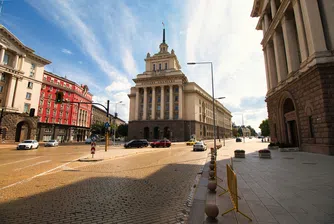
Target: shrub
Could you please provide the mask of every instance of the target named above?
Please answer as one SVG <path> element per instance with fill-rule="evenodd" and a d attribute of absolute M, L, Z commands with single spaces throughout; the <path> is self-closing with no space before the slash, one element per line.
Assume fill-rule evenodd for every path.
<path fill-rule="evenodd" d="M 270 150 L 264 149 L 263 150 L 259 150 L 259 153 L 270 153 Z"/>

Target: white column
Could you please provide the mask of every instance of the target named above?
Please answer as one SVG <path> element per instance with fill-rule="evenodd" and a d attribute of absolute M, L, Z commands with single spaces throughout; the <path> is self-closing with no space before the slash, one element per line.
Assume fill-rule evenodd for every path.
<path fill-rule="evenodd" d="M 18 70 L 22 71 L 25 60 L 25 56 L 26 57 L 24 54 L 22 57 L 21 55 L 21 60 L 20 69 Z"/>
<path fill-rule="evenodd" d="M 147 118 L 147 87 L 144 87 L 144 96 L 143 111 L 143 120 L 146 120 Z"/>
<path fill-rule="evenodd" d="M 165 99 L 164 90 L 164 86 L 161 86 L 161 95 L 160 110 L 160 119 L 164 120 L 162 119 L 164 119 L 165 105 Z"/>
<path fill-rule="evenodd" d="M 15 57 L 13 67 L 15 69 L 17 69 L 19 60 L 19 55 L 16 54 Z"/>
<path fill-rule="evenodd" d="M 139 88 L 136 88 L 136 92 L 135 107 L 135 120 L 138 120 L 139 118 L 139 109 L 140 111 L 139 104 L 139 99 L 140 97 L 139 92 Z"/>
<path fill-rule="evenodd" d="M 267 86 L 267 90 L 268 92 L 271 88 L 271 86 L 269 76 L 270 76 L 268 66 L 267 53 L 266 49 L 263 49 L 264 57 L 265 64 L 266 78 Z"/>
<path fill-rule="evenodd" d="M 179 111 L 178 116 L 180 120 L 183 119 L 183 115 L 182 117 L 183 113 L 183 85 L 180 85 L 178 86 L 179 90 L 179 102 L 178 109 Z"/>
<path fill-rule="evenodd" d="M 173 86 L 171 86 L 173 85 L 169 86 L 169 120 L 172 120 L 173 118 Z"/>
<path fill-rule="evenodd" d="M 4 64 L 3 63 L 5 52 L 5 48 L 2 46 L 0 53 L 0 64 Z"/>
<path fill-rule="evenodd" d="M 287 62 L 288 70 L 288 74 L 291 74 L 290 73 L 298 70 L 300 65 L 298 53 L 298 45 L 295 27 L 294 24 L 294 20 L 286 15 L 287 16 L 284 16 L 281 23 L 282 25 L 283 34 L 285 47 Z"/>
<path fill-rule="evenodd" d="M 271 7 L 272 17 L 273 19 L 274 17 L 275 16 L 277 12 L 277 8 L 275 0 L 270 0 Z"/>
<path fill-rule="evenodd" d="M 156 103 L 155 88 L 157 88 L 153 86 L 152 89 L 152 107 L 151 116 L 152 120 L 155 120 L 156 110 Z"/>
<path fill-rule="evenodd" d="M 301 58 L 301 62 L 304 62 L 307 58 L 309 54 L 308 55 L 308 51 L 306 39 L 304 27 L 304 23 L 301 12 L 299 0 L 297 0 L 293 2 L 293 7 L 295 18 L 295 19 L 297 30 L 298 37 L 299 47 Z"/>
<path fill-rule="evenodd" d="M 266 47 L 267 52 L 268 68 L 270 72 L 268 73 L 270 74 L 269 78 L 271 86 L 271 88 L 273 88 L 277 86 L 277 74 L 274 50 L 271 42 L 269 42 Z"/>
<path fill-rule="evenodd" d="M 273 35 L 273 39 L 275 56 L 278 83 L 286 79 L 287 75 L 287 66 L 285 53 L 285 49 L 283 40 L 282 33 L 278 32 L 278 30 L 277 29 Z"/>
<path fill-rule="evenodd" d="M 307 0 L 301 1 L 300 2 L 304 23 L 306 36 L 307 36 L 308 50 L 309 48 L 309 55 L 311 55 L 319 51 L 325 51 L 327 50 L 326 45 L 323 28 L 321 20 L 319 8 L 318 3 L 318 1 L 314 0 L 313 1 Z M 332 11 L 334 6 L 332 3 Z M 329 23 L 332 24 L 334 22 L 332 21 Z"/>

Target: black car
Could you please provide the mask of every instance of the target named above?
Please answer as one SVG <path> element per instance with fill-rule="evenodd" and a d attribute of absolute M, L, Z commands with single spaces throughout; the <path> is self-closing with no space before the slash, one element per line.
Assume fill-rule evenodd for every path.
<path fill-rule="evenodd" d="M 142 140 L 145 144 L 145 147 L 147 147 L 151 144 L 147 141 L 149 140 L 144 139 L 140 139 L 141 142 Z"/>
<path fill-rule="evenodd" d="M 236 138 L 236 142 L 242 142 L 242 139 L 240 138 Z"/>
<path fill-rule="evenodd" d="M 147 140 L 146 141 L 142 140 L 132 140 L 124 144 L 124 147 L 127 148 L 138 148 L 147 147 L 149 144 Z"/>

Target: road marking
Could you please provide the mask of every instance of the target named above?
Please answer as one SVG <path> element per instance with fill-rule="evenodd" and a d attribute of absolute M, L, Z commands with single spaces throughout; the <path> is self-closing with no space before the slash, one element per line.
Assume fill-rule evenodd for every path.
<path fill-rule="evenodd" d="M 31 181 L 32 180 L 40 176 L 42 176 L 57 169 L 67 165 L 71 163 L 72 162 L 74 162 L 83 157 L 80 157 L 76 159 L 61 165 L 49 170 L 42 173 L 36 175 L 32 177 L 28 178 L 24 180 L 19 181 L 15 183 L 8 185 L 4 187 L 0 188 L 0 191 L 17 185 L 20 184 Z"/>
<path fill-rule="evenodd" d="M 51 161 L 52 160 L 46 160 L 44 161 L 38 162 L 34 164 L 29 165 L 21 168 L 15 169 L 14 170 L 14 171 L 18 171 L 26 168 L 38 165 L 43 163 L 47 163 Z"/>
<path fill-rule="evenodd" d="M 20 162 L 34 159 L 39 158 L 42 156 L 37 156 L 39 157 L 30 158 L 22 160 L 11 162 L 10 163 L 2 164 L 0 166 L 8 165 Z"/>

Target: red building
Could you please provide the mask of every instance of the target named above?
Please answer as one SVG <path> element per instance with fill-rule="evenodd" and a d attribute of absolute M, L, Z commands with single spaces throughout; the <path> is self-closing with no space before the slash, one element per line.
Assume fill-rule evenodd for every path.
<path fill-rule="evenodd" d="M 83 141 L 88 137 L 89 133 L 91 118 L 92 104 L 83 104 L 86 103 L 92 103 L 92 95 L 87 91 L 89 90 L 87 85 L 79 85 L 72 81 L 49 72 L 45 71 L 44 74 L 42 88 L 40 94 L 40 99 L 38 112 L 39 120 L 37 134 L 37 139 L 40 141 L 47 141 L 51 139 L 57 139 L 60 141 Z M 64 93 L 63 98 L 63 103 L 59 104 L 55 104 L 56 94 L 59 90 Z"/>

